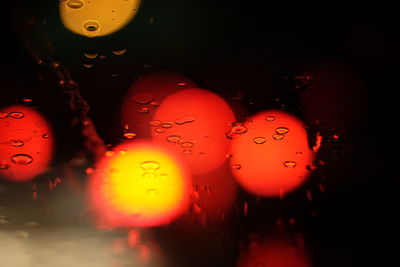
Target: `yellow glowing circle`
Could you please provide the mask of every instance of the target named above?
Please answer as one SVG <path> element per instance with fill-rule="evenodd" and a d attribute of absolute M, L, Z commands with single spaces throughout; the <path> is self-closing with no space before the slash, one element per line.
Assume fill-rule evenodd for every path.
<path fill-rule="evenodd" d="M 132 144 L 134 145 L 122 145 L 117 148 L 118 153 L 108 157 L 102 163 L 98 174 L 101 178 L 100 187 L 100 191 L 96 190 L 93 191 L 93 196 L 100 212 L 109 217 L 109 221 L 124 220 L 126 216 L 130 218 L 130 224 L 137 226 L 152 226 L 167 223 L 182 213 L 188 205 L 190 189 L 190 179 L 180 163 L 166 151 L 150 145 Z M 105 211 L 109 209 L 110 213 Z"/>
<path fill-rule="evenodd" d="M 103 36 L 108 35 L 117 31 L 124 27 L 136 14 L 140 4 L 140 0 L 68 0 L 64 1 L 60 1 L 59 9 L 62 22 L 66 28 L 75 33 L 89 37 Z"/>

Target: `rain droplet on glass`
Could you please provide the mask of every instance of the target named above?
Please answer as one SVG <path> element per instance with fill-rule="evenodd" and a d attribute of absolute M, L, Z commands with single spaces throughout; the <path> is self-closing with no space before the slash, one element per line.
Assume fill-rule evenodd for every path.
<path fill-rule="evenodd" d="M 258 144 L 262 144 L 266 142 L 266 139 L 263 137 L 257 137 L 253 139 L 254 143 Z"/>
<path fill-rule="evenodd" d="M 289 132 L 289 129 L 285 127 L 279 127 L 275 129 L 276 133 L 281 135 L 285 134 Z"/>
<path fill-rule="evenodd" d="M 140 167 L 146 171 L 151 172 L 153 172 L 159 169 L 160 167 L 159 163 L 154 161 L 145 161 L 143 162 L 142 162 L 140 166 L 142 166 Z"/>
<path fill-rule="evenodd" d="M 285 167 L 288 168 L 292 168 L 296 167 L 297 163 L 294 161 L 285 161 L 284 164 Z"/>
<path fill-rule="evenodd" d="M 26 154 L 17 154 L 11 157 L 11 161 L 16 164 L 23 165 L 27 165 L 31 163 L 32 163 L 33 159 L 32 157 Z"/>
<path fill-rule="evenodd" d="M 138 93 L 134 95 L 133 94 L 132 99 L 133 101 L 138 104 L 144 105 L 148 104 L 154 100 L 153 96 L 151 94 L 145 93 Z"/>

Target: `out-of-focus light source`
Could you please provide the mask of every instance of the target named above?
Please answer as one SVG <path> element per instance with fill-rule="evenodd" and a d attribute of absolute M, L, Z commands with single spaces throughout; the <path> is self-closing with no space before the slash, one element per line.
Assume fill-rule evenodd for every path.
<path fill-rule="evenodd" d="M 178 154 L 189 167 L 192 174 L 197 175 L 204 174 L 214 170 L 221 166 L 227 159 L 227 154 L 229 150 L 229 139 L 225 137 L 225 133 L 231 129 L 230 124 L 235 121 L 235 117 L 229 105 L 221 97 L 214 93 L 206 90 L 193 88 L 194 89 L 185 89 L 172 94 L 165 99 L 155 113 L 154 121 L 160 125 L 154 125 L 152 131 L 152 137 L 154 141 L 167 147 L 171 150 Z"/>
<path fill-rule="evenodd" d="M 230 160 L 233 174 L 241 186 L 247 191 L 256 195 L 271 197 L 278 196 L 292 191 L 304 182 L 309 173 L 307 166 L 312 164 L 314 153 L 309 148 L 307 134 L 303 124 L 300 120 L 288 113 L 276 110 L 262 112 L 253 116 L 242 125 L 242 130 L 232 134 L 233 140 L 231 150 L 232 156 Z"/>
<path fill-rule="evenodd" d="M 167 96 L 183 89 L 196 87 L 196 85 L 188 78 L 181 74 L 169 71 L 159 71 L 150 73 L 139 78 L 132 85 L 127 92 L 123 100 L 121 110 L 121 120 L 123 128 L 133 132 L 140 138 L 149 138 L 151 135 L 152 125 L 154 122 L 153 117 L 160 104 L 164 101 Z"/>
<path fill-rule="evenodd" d="M 140 4 L 140 0 L 65 0 L 60 2 L 59 8 L 61 19 L 65 27 L 77 34 L 89 37 L 97 37 L 111 34 L 119 30 L 132 20 L 135 15 L 136 14 Z"/>
<path fill-rule="evenodd" d="M 90 203 L 96 214 L 99 228 L 130 227 L 148 227 L 166 224 L 184 212 L 189 203 L 191 182 L 183 166 L 171 155 L 165 150 L 150 143 L 140 142 L 124 143 L 118 146 L 112 151 L 108 151 L 105 156 L 99 163 L 97 168 L 90 178 L 88 190 Z"/>
<path fill-rule="evenodd" d="M 20 105 L 13 105 L 0 110 L 0 176 L 15 182 L 24 182 L 33 179 L 35 176 L 45 172 L 52 158 L 54 138 L 48 122 L 43 116 L 32 108 Z"/>

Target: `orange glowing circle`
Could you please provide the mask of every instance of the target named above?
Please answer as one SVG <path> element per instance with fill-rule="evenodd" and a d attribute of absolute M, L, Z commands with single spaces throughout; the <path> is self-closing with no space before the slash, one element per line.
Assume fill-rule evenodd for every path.
<path fill-rule="evenodd" d="M 98 0 L 94 1 L 86 0 L 66 0 L 64 1 L 60 1 L 59 8 L 61 20 L 66 28 L 75 33 L 89 37 L 95 37 L 108 35 L 119 30 L 129 23 L 136 14 L 140 4 L 140 0 Z"/>
<path fill-rule="evenodd" d="M 159 125 L 152 127 L 152 138 L 156 142 L 164 145 L 179 155 L 189 167 L 192 173 L 197 175 L 206 173 L 216 169 L 221 166 L 227 160 L 226 156 L 229 149 L 229 139 L 224 136 L 231 128 L 230 124 L 236 119 L 230 107 L 221 97 L 214 93 L 203 89 L 185 89 L 170 95 L 160 106 L 157 110 L 154 116 L 154 120 L 159 122 Z"/>
<path fill-rule="evenodd" d="M 36 176 L 46 171 L 52 158 L 54 138 L 48 122 L 43 116 L 32 108 L 21 105 L 13 105 L 0 110 L 0 176 L 15 182 L 23 182 L 31 180 Z"/>
<path fill-rule="evenodd" d="M 114 149 L 115 153 L 106 155 L 99 163 L 97 170 L 91 176 L 89 182 L 89 196 L 90 202 L 99 220 L 97 224 L 101 227 L 148 227 L 162 225 L 168 223 L 183 213 L 188 205 L 190 190 L 190 180 L 182 166 L 171 154 L 161 148 L 146 142 L 134 142 L 120 144 Z"/>
<path fill-rule="evenodd" d="M 272 197 L 281 195 L 292 191 L 304 182 L 309 173 L 307 166 L 311 164 L 315 154 L 309 149 L 308 144 L 307 134 L 303 124 L 300 120 L 288 113 L 276 110 L 272 110 L 262 112 L 253 116 L 242 125 L 247 129 L 244 133 L 234 134 L 231 149 L 232 156 L 230 162 L 234 176 L 242 187 L 249 192 L 256 195 Z"/>
<path fill-rule="evenodd" d="M 143 137 L 147 138 L 151 136 L 150 132 L 153 125 L 157 123 L 153 118 L 156 111 L 161 103 L 170 95 L 182 89 L 196 87 L 196 85 L 185 76 L 174 72 L 164 71 L 160 71 L 151 73 L 139 78 L 129 89 L 126 94 L 122 103 L 121 114 L 121 122 L 124 129 L 135 133 L 139 138 Z"/>

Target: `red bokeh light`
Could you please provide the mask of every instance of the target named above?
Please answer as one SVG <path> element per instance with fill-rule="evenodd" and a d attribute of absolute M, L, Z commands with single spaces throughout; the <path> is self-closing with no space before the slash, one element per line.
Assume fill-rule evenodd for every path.
<path fill-rule="evenodd" d="M 165 99 L 169 95 L 177 91 L 187 88 L 197 87 L 193 82 L 183 75 L 174 72 L 164 71 L 157 72 L 151 73 L 139 78 L 129 89 L 124 98 L 121 110 L 121 123 L 126 133 L 133 133 L 139 138 L 144 137 L 146 138 L 150 136 L 150 124 L 153 119 L 154 114 L 158 107 Z"/>
<path fill-rule="evenodd" d="M 159 123 L 152 127 L 152 136 L 154 141 L 165 146 L 179 155 L 188 166 L 193 174 L 197 175 L 206 173 L 214 170 L 221 166 L 226 161 L 226 157 L 229 147 L 229 141 L 224 134 L 230 130 L 230 125 L 235 119 L 233 112 L 227 103 L 219 96 L 209 91 L 200 89 L 187 89 L 176 92 L 165 99 L 155 113 L 154 121 Z"/>
<path fill-rule="evenodd" d="M 42 115 L 32 108 L 21 105 L 15 105 L 4 108 L 0 112 L 0 176 L 15 182 L 25 182 L 46 171 L 52 158 L 54 138 L 48 122 Z"/>
<path fill-rule="evenodd" d="M 262 112 L 253 116 L 242 125 L 242 130 L 232 134 L 232 145 L 231 150 L 232 156 L 230 160 L 233 173 L 240 185 L 246 190 L 256 195 L 272 197 L 281 195 L 292 191 L 304 182 L 309 173 L 307 166 L 312 164 L 314 153 L 309 149 L 307 135 L 306 131 L 302 122 L 298 119 L 286 112 L 275 110 L 271 110 Z"/>

